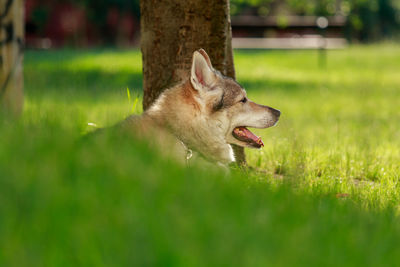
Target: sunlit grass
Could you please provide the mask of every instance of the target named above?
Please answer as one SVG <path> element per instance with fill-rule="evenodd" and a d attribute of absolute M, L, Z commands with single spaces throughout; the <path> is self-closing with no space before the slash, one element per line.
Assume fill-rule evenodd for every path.
<path fill-rule="evenodd" d="M 400 80 L 398 74 L 400 57 L 395 46 L 354 47 L 346 50 L 328 51 L 327 64 L 323 69 L 318 64 L 318 52 L 289 52 L 245 53 L 246 57 L 236 56 L 238 79 L 247 85 L 250 97 L 280 109 L 283 114 L 279 125 L 273 129 L 258 131 L 263 137 L 266 146 L 263 151 L 249 152 L 249 159 L 261 168 L 268 170 L 270 179 L 277 176 L 285 178 L 285 174 L 291 174 L 301 185 L 301 190 L 331 191 L 347 195 L 366 207 L 384 207 L 399 203 L 400 143 L 400 114 L 398 110 L 400 95 Z"/>

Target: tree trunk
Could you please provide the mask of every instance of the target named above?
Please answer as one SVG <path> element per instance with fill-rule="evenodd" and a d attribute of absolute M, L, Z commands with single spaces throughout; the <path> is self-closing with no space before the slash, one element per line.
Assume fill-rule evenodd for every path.
<path fill-rule="evenodd" d="M 231 29 L 229 7 L 229 0 L 212 0 L 208 1 L 194 0 L 172 0 L 168 1 L 152 0 L 141 0 L 141 46 L 143 61 L 144 88 L 143 109 L 147 109 L 161 93 L 165 89 L 188 77 L 191 65 L 192 55 L 195 50 L 202 48 L 208 53 L 215 69 L 228 76 L 235 78 L 231 40 Z M 245 155 L 242 147 L 234 147 L 237 163 L 245 164 Z"/>
<path fill-rule="evenodd" d="M 0 0 L 0 112 L 5 114 L 8 117 L 14 117 L 21 114 L 23 107 L 23 75 L 22 66 L 23 56 L 22 52 L 24 31 L 24 0 Z"/>

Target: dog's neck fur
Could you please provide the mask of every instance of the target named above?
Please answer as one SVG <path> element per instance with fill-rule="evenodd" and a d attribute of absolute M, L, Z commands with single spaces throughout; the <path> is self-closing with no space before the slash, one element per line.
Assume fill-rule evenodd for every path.
<path fill-rule="evenodd" d="M 210 112 L 202 102 L 197 91 L 193 87 L 189 80 L 182 84 L 166 90 L 156 101 L 142 116 L 150 118 L 159 126 L 168 130 L 173 134 L 188 147 L 198 152 L 204 157 L 210 160 L 226 164 L 234 161 L 234 156 L 232 148 L 225 140 L 226 133 L 222 131 L 217 122 L 209 120 L 203 114 Z"/>

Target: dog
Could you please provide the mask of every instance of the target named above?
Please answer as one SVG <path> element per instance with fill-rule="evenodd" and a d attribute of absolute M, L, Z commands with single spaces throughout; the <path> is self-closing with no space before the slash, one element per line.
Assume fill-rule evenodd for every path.
<path fill-rule="evenodd" d="M 173 87 L 165 90 L 148 110 L 140 116 L 131 115 L 117 126 L 133 133 L 139 133 L 146 137 L 151 136 L 158 139 L 157 143 L 174 143 L 173 148 L 162 149 L 166 151 L 176 151 L 184 158 L 188 151 L 194 150 L 209 161 L 226 165 L 233 163 L 235 159 L 231 144 L 253 148 L 260 148 L 264 145 L 261 139 L 252 133 L 247 127 L 258 128 L 267 128 L 273 126 L 279 121 L 280 111 L 270 107 L 257 104 L 248 99 L 246 92 L 234 79 L 225 76 L 213 68 L 209 57 L 204 50 L 200 49 L 193 53 L 191 70 L 188 79 Z"/>

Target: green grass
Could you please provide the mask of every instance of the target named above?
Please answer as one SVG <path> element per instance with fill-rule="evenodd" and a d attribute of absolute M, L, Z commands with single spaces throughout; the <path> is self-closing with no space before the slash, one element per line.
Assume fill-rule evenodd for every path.
<path fill-rule="evenodd" d="M 318 68 L 318 51 L 235 51 L 237 79 L 246 88 L 250 99 L 282 110 L 282 117 L 277 127 L 255 131 L 263 137 L 265 149 L 247 151 L 249 164 L 258 168 L 258 172 L 234 170 L 229 177 L 217 171 L 181 167 L 170 160 L 160 157 L 141 142 L 122 136 L 112 135 L 83 140 L 81 136 L 89 130 L 88 121 L 105 127 L 121 120 L 129 114 L 141 112 L 141 56 L 139 51 L 98 50 L 94 51 L 27 51 L 25 58 L 25 76 L 26 98 L 24 116 L 15 124 L 2 122 L 0 128 L 0 266 L 44 266 L 101 265 L 221 266 L 396 266 L 400 260 L 399 181 L 400 177 L 400 75 L 400 48 L 393 44 L 360 47 L 328 52 L 326 68 Z M 127 96 L 127 86 L 130 90 L 130 102 Z"/>

